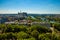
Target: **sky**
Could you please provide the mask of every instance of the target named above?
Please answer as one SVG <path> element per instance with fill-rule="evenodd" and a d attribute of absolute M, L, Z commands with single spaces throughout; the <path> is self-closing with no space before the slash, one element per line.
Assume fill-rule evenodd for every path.
<path fill-rule="evenodd" d="M 0 13 L 17 13 L 21 11 L 21 12 L 34 13 L 40 14 L 43 13 L 49 13 L 47 14 L 52 13 L 57 14 L 58 13 L 59 15 L 60 11 L 60 0 L 0 0 Z"/>

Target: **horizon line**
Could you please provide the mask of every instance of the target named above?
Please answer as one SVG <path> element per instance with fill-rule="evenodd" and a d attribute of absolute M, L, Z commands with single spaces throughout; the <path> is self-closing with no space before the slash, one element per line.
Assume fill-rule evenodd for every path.
<path fill-rule="evenodd" d="M 26 13 L 29 14 L 60 14 L 60 13 Z M 0 13 L 1 14 L 19 14 L 17 13 Z"/>

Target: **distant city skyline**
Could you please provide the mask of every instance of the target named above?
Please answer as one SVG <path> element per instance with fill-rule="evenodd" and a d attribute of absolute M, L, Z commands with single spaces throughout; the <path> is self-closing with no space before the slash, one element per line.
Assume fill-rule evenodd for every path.
<path fill-rule="evenodd" d="M 31 13 L 35 13 L 42 14 L 40 13 L 44 14 L 43 13 L 49 14 L 47 13 L 53 13 L 58 14 L 56 13 L 60 14 L 60 0 L 0 0 L 0 13 L 16 13 L 20 12 L 20 10 L 23 12 Z"/>

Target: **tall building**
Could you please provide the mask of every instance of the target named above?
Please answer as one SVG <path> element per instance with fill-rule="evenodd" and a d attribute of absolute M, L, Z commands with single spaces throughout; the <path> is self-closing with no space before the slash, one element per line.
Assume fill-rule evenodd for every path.
<path fill-rule="evenodd" d="M 19 13 L 18 11 L 18 18 L 23 19 L 23 18 L 27 18 L 27 13 L 25 12 L 20 13 L 22 12 Z"/>

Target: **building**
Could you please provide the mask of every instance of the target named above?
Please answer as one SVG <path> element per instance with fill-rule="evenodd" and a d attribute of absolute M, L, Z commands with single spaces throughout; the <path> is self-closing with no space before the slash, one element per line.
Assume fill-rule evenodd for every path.
<path fill-rule="evenodd" d="M 0 25 L 2 23 L 8 22 L 10 23 L 9 21 L 21 20 L 20 19 L 22 20 L 24 19 L 27 18 L 27 13 L 26 12 L 20 12 L 20 13 L 18 12 L 18 14 L 0 14 Z M 10 19 L 10 20 L 9 20 Z"/>
<path fill-rule="evenodd" d="M 25 12 L 19 13 L 18 11 L 18 18 L 22 19 L 27 18 L 27 13 Z"/>

